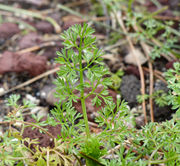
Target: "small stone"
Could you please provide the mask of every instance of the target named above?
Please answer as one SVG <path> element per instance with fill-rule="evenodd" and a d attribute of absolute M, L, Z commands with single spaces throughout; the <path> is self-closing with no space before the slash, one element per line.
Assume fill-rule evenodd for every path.
<path fill-rule="evenodd" d="M 43 99 L 45 99 L 48 104 L 53 105 L 60 100 L 58 99 L 60 98 L 56 98 L 54 95 L 56 91 L 55 85 L 51 84 L 52 85 L 48 85 L 44 86 L 40 93 L 40 97 Z"/>
<path fill-rule="evenodd" d="M 26 99 L 30 101 L 35 104 L 39 104 L 40 102 L 40 100 L 36 98 L 29 94 L 27 94 L 26 97 Z"/>
<path fill-rule="evenodd" d="M 137 117 L 136 116 L 136 120 L 135 118 L 137 128 L 140 128 L 145 125 L 145 119 L 143 113 L 141 116 Z"/>
<path fill-rule="evenodd" d="M 32 109 L 31 110 L 31 114 L 37 114 L 37 113 L 41 108 L 38 106 Z"/>
<path fill-rule="evenodd" d="M 44 117 L 48 115 L 48 107 L 41 107 L 41 109 L 38 113 L 37 116 L 40 117 Z"/>
<path fill-rule="evenodd" d="M 135 55 L 134 57 L 133 52 L 131 52 L 127 55 L 126 55 L 124 59 L 127 64 L 132 64 L 138 66 L 136 60 Z M 139 49 L 135 49 L 135 51 L 134 52 L 139 61 L 141 65 L 147 62 L 147 59 Z"/>
<path fill-rule="evenodd" d="M 3 94 L 5 92 L 4 88 L 0 88 L 0 94 Z"/>

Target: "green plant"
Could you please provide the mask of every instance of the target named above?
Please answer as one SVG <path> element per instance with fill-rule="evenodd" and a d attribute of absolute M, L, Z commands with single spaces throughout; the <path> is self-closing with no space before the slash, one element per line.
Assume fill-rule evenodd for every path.
<path fill-rule="evenodd" d="M 70 28 L 61 35 L 61 38 L 65 40 L 64 42 L 65 48 L 61 52 L 57 52 L 58 56 L 56 60 L 60 65 L 61 63 L 60 69 L 57 73 L 58 77 L 55 83 L 57 86 L 56 92 L 56 96 L 60 98 L 59 104 L 52 112 L 58 119 L 63 126 L 63 131 L 61 132 L 61 136 L 67 143 L 67 139 L 72 144 L 81 144 L 78 142 L 83 142 L 80 146 L 81 150 L 81 154 L 83 157 L 88 156 L 96 159 L 93 161 L 86 157 L 87 164 L 93 165 L 94 161 L 96 160 L 98 161 L 103 154 L 104 156 L 105 149 L 101 149 L 100 147 L 105 146 L 102 141 L 105 131 L 111 129 L 113 130 L 112 125 L 114 123 L 116 129 L 116 124 L 118 124 L 117 119 L 121 120 L 116 116 L 120 110 L 125 111 L 127 110 L 126 103 L 122 102 L 119 101 L 117 105 L 113 104 L 112 97 L 108 96 L 107 86 L 112 85 L 110 78 L 104 76 L 110 73 L 106 67 L 105 67 L 101 57 L 103 55 L 101 51 L 97 48 L 95 43 L 96 39 L 92 35 L 95 31 L 85 23 L 83 26 L 79 25 L 75 25 Z M 97 121 L 101 126 L 105 125 L 106 127 L 104 131 L 99 136 L 95 136 L 90 133 L 86 109 L 86 105 L 85 101 L 90 95 L 94 95 L 94 98 L 92 100 L 92 104 L 97 106 L 101 105 L 102 100 L 106 103 L 106 107 L 97 113 L 100 115 L 97 117 Z M 83 125 L 81 120 L 77 123 L 74 122 L 81 117 L 79 113 L 78 115 L 72 106 L 72 102 L 76 102 L 80 99 L 83 115 Z M 85 127 L 86 139 L 82 141 L 82 136 L 79 135 L 80 132 L 84 132 L 84 125 Z M 91 90 L 88 95 L 84 95 L 85 88 L 90 88 Z M 101 85 L 102 87 L 101 92 L 96 92 L 97 87 Z M 80 95 L 73 93 L 77 90 L 80 94 Z M 85 69 L 87 73 L 85 78 L 84 74 Z M 72 130 L 76 127 L 78 130 L 76 131 Z"/>
<path fill-rule="evenodd" d="M 124 74 L 123 70 L 119 70 L 114 74 L 115 73 L 111 73 L 111 78 L 110 76 L 112 83 L 113 84 L 109 87 L 117 91 L 120 87 L 122 80 L 121 78 Z"/>
<path fill-rule="evenodd" d="M 4 135 L 0 137 L 0 164 L 5 166 L 14 164 L 21 165 L 25 163 L 29 165 L 35 165 L 39 166 L 44 165 L 73 165 L 75 160 L 76 165 L 82 165 L 79 157 L 83 157 L 86 161 L 87 166 L 97 166 L 101 165 L 112 166 L 117 165 L 140 166 L 138 165 L 147 166 L 155 164 L 165 164 L 169 166 L 180 165 L 180 142 L 179 99 L 179 71 L 180 67 L 179 63 L 174 63 L 174 68 L 166 72 L 166 76 L 170 90 L 169 95 L 173 108 L 178 110 L 172 120 L 161 123 L 149 123 L 140 130 L 129 126 L 132 118 L 127 106 L 126 102 L 122 101 L 117 97 L 116 105 L 108 95 L 107 87 L 112 85 L 109 78 L 105 77 L 104 74 L 109 74 L 109 70 L 105 68 L 101 58 L 102 52 L 95 46 L 95 38 L 92 37 L 93 29 L 86 24 L 82 25 L 76 25 L 65 31 L 62 37 L 65 41 L 65 47 L 62 52 L 58 52 L 57 62 L 61 64 L 56 82 L 57 86 L 56 96 L 60 98 L 59 103 L 56 103 L 56 107 L 52 111 L 53 116 L 48 116 L 46 121 L 41 122 L 39 117 L 33 116 L 37 123 L 28 123 L 23 120 L 23 114 L 24 110 L 34 105 L 27 101 L 22 105 L 17 104 L 20 96 L 12 95 L 8 100 L 8 104 L 12 110 L 1 124 L 9 124 L 9 129 Z M 28 138 L 22 138 L 23 130 L 28 126 L 37 128 L 54 139 L 55 148 L 43 148 L 38 146 L 37 140 L 31 140 Z M 88 125 L 85 100 L 91 95 L 94 95 L 93 104 L 99 106 L 101 105 L 101 98 L 107 105 L 102 108 L 100 107 L 95 121 L 102 130 L 97 134 L 91 133 Z M 61 124 L 62 128 L 56 140 L 44 127 L 46 125 L 56 126 L 57 124 Z M 75 110 L 72 103 L 80 101 L 83 109 L 83 116 Z M 12 125 L 17 122 L 22 124 L 20 131 L 13 129 Z M 36 151 L 32 151 L 30 147 L 31 144 L 37 145 Z M 96 92 L 96 88 L 101 85 L 102 91 L 99 93 Z M 92 89 L 86 96 L 84 92 L 86 88 Z M 26 140 L 28 146 L 23 145 Z M 87 70 L 85 78 L 85 70 Z M 79 92 L 79 95 L 74 92 Z"/>
<path fill-rule="evenodd" d="M 155 103 L 161 107 L 168 105 L 172 106 L 172 109 L 177 110 L 177 114 L 180 110 L 180 76 L 179 78 L 180 72 L 180 64 L 179 62 L 175 62 L 173 65 L 174 69 L 170 69 L 166 72 L 164 74 L 168 84 L 169 92 L 170 93 L 166 93 L 162 90 L 155 91 L 152 96 L 145 94 L 144 96 L 140 95 L 137 96 L 137 99 L 140 104 L 143 100 L 147 100 L 150 97 L 152 97 L 155 101 Z"/>
<path fill-rule="evenodd" d="M 142 95 L 138 95 L 137 97 L 137 101 L 140 103 L 144 102 L 142 101 L 145 100 L 146 100 L 150 98 L 150 96 L 153 100 L 154 98 L 155 103 L 160 107 L 167 106 L 168 104 L 168 94 L 166 93 L 162 90 L 157 90 L 156 92 L 155 90 L 151 96 L 147 94 L 144 95 L 144 98 Z"/>
<path fill-rule="evenodd" d="M 177 113 L 180 118 L 180 63 L 178 62 L 177 62 L 173 64 L 174 69 L 169 69 L 165 74 L 166 79 L 168 83 L 168 88 L 170 89 L 168 97 L 167 97 L 169 102 L 167 103 L 170 105 L 172 105 L 172 109 L 178 110 L 177 111 Z"/>
<path fill-rule="evenodd" d="M 47 162 L 50 165 L 73 165 L 72 163 L 74 160 L 74 156 L 70 155 L 71 154 L 66 153 L 66 147 L 63 142 L 59 141 L 44 128 L 43 127 L 47 125 L 57 125 L 57 122 L 55 120 L 48 116 L 46 121 L 39 122 L 39 118 L 34 115 L 32 116 L 37 120 L 36 123 L 25 122 L 23 119 L 23 111 L 29 109 L 35 106 L 34 104 L 28 101 L 23 100 L 23 105 L 18 104 L 19 98 L 20 100 L 20 95 L 12 95 L 7 99 L 8 103 L 6 104 L 12 107 L 12 111 L 10 111 L 3 122 L 0 122 L 0 124 L 9 124 L 9 130 L 4 133 L 2 137 L 0 134 L 0 166 L 11 166 L 15 165 L 21 166 L 25 164 L 29 166 L 33 166 L 35 165 L 39 166 L 46 165 Z M 22 134 L 26 127 L 30 126 L 33 128 L 39 128 L 40 132 L 44 132 L 54 140 L 54 148 L 46 147 L 39 147 L 39 143 L 38 140 L 34 139 L 27 138 L 23 138 Z M 20 130 L 16 130 L 13 126 L 17 123 L 21 124 Z M 32 146 L 36 149 L 34 151 L 31 146 Z"/>

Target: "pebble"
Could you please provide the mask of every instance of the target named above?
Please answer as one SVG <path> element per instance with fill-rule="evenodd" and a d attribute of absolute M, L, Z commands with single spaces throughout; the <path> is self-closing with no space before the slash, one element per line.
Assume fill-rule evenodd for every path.
<path fill-rule="evenodd" d="M 132 64 L 138 66 L 134 55 L 133 56 L 133 52 L 129 52 L 129 54 L 125 56 L 125 59 L 124 59 L 127 64 Z M 138 59 L 141 65 L 147 62 L 147 59 L 139 49 L 135 49 L 135 52 L 136 56 Z"/>
<path fill-rule="evenodd" d="M 31 96 L 33 95 L 27 94 L 26 95 L 26 99 L 30 101 L 35 104 L 39 104 L 40 102 L 40 100 L 35 97 Z"/>
<path fill-rule="evenodd" d="M 5 92 L 4 88 L 0 88 L 0 94 L 3 94 Z"/>

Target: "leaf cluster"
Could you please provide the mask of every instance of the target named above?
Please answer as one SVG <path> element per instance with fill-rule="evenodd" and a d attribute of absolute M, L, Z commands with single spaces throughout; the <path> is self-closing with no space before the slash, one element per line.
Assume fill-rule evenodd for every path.
<path fill-rule="evenodd" d="M 72 161 L 74 161 L 74 157 L 66 152 L 67 147 L 66 146 L 63 142 L 58 141 L 54 138 L 54 145 L 56 145 L 52 148 L 48 147 L 39 147 L 39 142 L 35 139 L 30 140 L 30 138 L 23 138 L 22 134 L 25 129 L 30 126 L 31 126 L 33 130 L 34 128 L 38 128 L 40 132 L 45 132 L 46 135 L 48 133 L 44 131 L 46 131 L 43 127 L 47 125 L 51 125 L 54 126 L 58 124 L 56 120 L 48 115 L 47 119 L 44 121 L 40 121 L 41 117 L 36 117 L 38 116 L 33 115 L 33 117 L 36 121 L 36 123 L 30 123 L 26 124 L 23 119 L 22 114 L 23 110 L 28 108 L 28 109 L 32 108 L 33 105 L 34 108 L 34 104 L 33 104 L 28 101 L 23 101 L 24 105 L 20 105 L 19 106 L 18 101 L 21 97 L 18 95 L 12 95 L 7 99 L 8 103 L 6 104 L 11 106 L 13 111 L 4 119 L 7 119 L 1 123 L 4 124 L 8 123 L 10 127 L 9 130 L 4 133 L 3 132 L 3 136 L 0 135 L 0 165 L 5 166 L 12 166 L 16 164 L 18 166 L 22 166 L 25 164 L 24 163 L 30 166 L 34 166 L 35 165 L 39 166 L 46 165 L 47 161 L 49 165 L 56 166 L 57 164 L 62 165 L 68 165 L 66 166 L 72 165 Z M 18 122 L 22 124 L 20 130 L 15 130 L 13 126 L 16 122 Z M 32 150 L 32 145 L 35 149 L 36 150 Z"/>
<path fill-rule="evenodd" d="M 96 38 L 91 36 L 95 31 L 85 23 L 83 26 L 79 25 L 75 25 L 70 28 L 61 35 L 61 38 L 65 40 L 64 42 L 65 48 L 60 51 L 62 52 L 57 52 L 58 56 L 56 60 L 57 63 L 61 64 L 60 69 L 57 73 L 58 77 L 55 83 L 57 86 L 56 95 L 61 101 L 66 100 L 66 105 L 72 106 L 72 101 L 77 102 L 80 97 L 74 93 L 75 90 L 80 92 L 84 91 L 84 88 L 91 88 L 91 93 L 84 97 L 85 98 L 93 94 L 97 97 L 94 102 L 95 104 L 99 102 L 97 98 L 99 94 L 95 92 L 96 89 L 100 84 L 104 86 L 101 94 L 107 94 L 107 91 L 105 90 L 111 83 L 109 78 L 103 78 L 104 75 L 109 74 L 108 69 L 103 66 L 102 57 L 102 51 L 97 48 L 95 44 Z M 80 79 L 83 79 L 82 73 L 84 74 L 86 70 L 86 80 L 80 83 Z M 105 102 L 109 102 L 106 99 Z"/>
<path fill-rule="evenodd" d="M 170 89 L 168 97 L 168 101 L 170 101 L 167 103 L 172 105 L 172 109 L 178 110 L 177 111 L 179 114 L 180 112 L 180 64 L 179 62 L 175 62 L 173 65 L 174 69 L 170 69 L 166 72 L 165 73 L 165 77 L 168 83 L 168 88 Z"/>

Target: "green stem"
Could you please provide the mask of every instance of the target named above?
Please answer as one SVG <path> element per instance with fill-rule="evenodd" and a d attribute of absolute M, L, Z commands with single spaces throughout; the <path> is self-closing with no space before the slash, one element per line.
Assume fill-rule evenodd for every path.
<path fill-rule="evenodd" d="M 94 92 L 97 88 L 97 87 L 99 84 L 100 80 L 98 80 L 96 85 L 93 89 L 93 83 L 92 86 L 92 90 L 93 91 L 89 92 L 89 94 L 84 97 L 85 99 L 89 97 L 90 95 L 94 94 Z"/>
<path fill-rule="evenodd" d="M 162 160 L 159 160 L 149 161 L 149 164 L 156 164 L 165 163 L 169 161 L 174 160 L 179 158 L 179 155 L 175 155 L 175 156 Z"/>
<path fill-rule="evenodd" d="M 87 138 L 90 138 L 90 132 L 88 122 L 87 114 L 86 110 L 85 99 L 83 98 L 82 97 L 81 102 L 83 113 L 83 115 L 85 123 L 86 132 Z"/>
<path fill-rule="evenodd" d="M 79 62 L 80 78 L 80 85 L 82 86 L 81 93 L 81 98 L 80 96 L 81 100 L 81 103 L 83 114 L 84 119 L 85 123 L 86 133 L 87 139 L 90 138 L 90 132 L 88 123 L 88 119 L 87 114 L 85 102 L 84 90 L 83 83 L 84 85 L 83 76 L 82 59 L 82 36 L 80 40 L 79 55 Z"/>
<path fill-rule="evenodd" d="M 160 13 L 161 13 L 169 8 L 167 7 L 169 6 L 166 6 L 156 11 L 151 14 L 148 15 L 144 17 L 138 21 L 138 24 L 140 24 L 144 21 L 150 19 L 154 16 L 159 14 Z"/>

